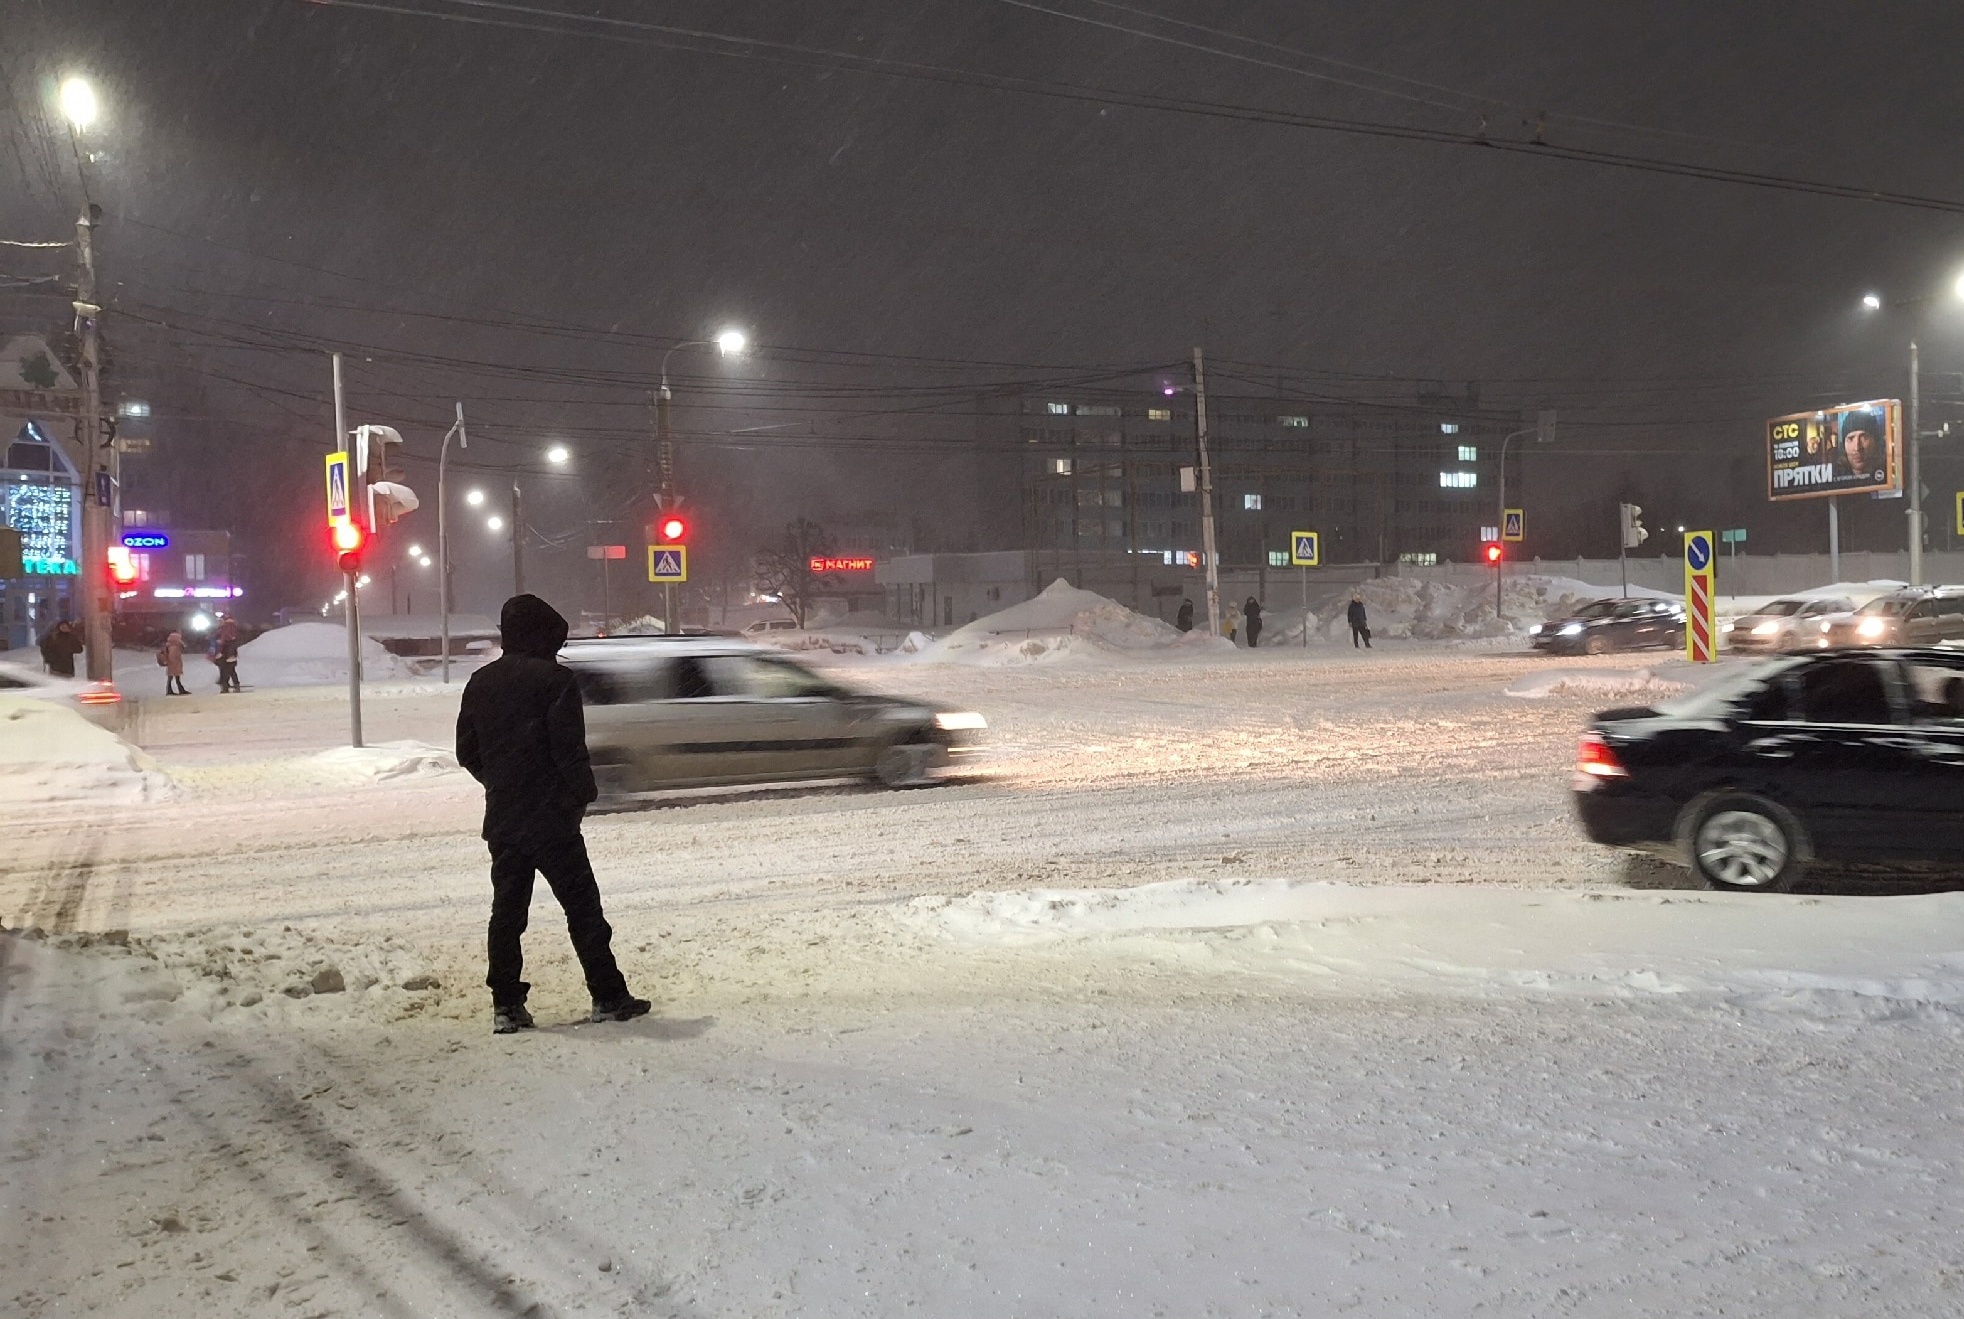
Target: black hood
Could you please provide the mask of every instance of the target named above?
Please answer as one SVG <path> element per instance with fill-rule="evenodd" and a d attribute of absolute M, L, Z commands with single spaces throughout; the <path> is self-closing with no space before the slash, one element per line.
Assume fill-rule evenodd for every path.
<path fill-rule="evenodd" d="M 500 617 L 501 642 L 505 652 L 549 660 L 555 659 L 568 637 L 569 626 L 565 618 L 541 598 L 529 593 L 510 597 L 503 605 Z"/>

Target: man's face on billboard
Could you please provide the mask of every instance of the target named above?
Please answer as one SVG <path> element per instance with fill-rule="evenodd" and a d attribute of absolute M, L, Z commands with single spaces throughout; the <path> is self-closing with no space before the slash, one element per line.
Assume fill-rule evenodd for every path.
<path fill-rule="evenodd" d="M 1843 438 L 1843 450 L 1848 469 L 1854 473 L 1866 473 L 1874 471 L 1877 446 L 1875 434 L 1864 425 L 1847 431 Z"/>

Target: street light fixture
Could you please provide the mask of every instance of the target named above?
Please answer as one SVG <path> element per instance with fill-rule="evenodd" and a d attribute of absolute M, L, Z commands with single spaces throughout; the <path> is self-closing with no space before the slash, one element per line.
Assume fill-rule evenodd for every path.
<path fill-rule="evenodd" d="M 1905 480 L 1907 501 L 1909 579 L 1912 586 L 1923 586 L 1922 545 L 1925 525 L 1922 504 L 1923 495 L 1921 472 L 1920 346 L 1913 340 L 1909 345 L 1909 405 L 1905 437 L 1906 465 Z M 1917 296 L 1890 300 L 1886 305 L 1895 307 L 1933 301 L 1938 295 L 1928 293 Z M 1861 304 L 1869 311 L 1880 311 L 1885 305 L 1879 294 L 1871 293 L 1864 296 Z M 1830 497 L 1831 554 L 1836 536 L 1836 501 Z M 1964 272 L 1960 272 L 1952 286 L 1954 294 L 1964 300 Z"/>
<path fill-rule="evenodd" d="M 466 503 L 473 507 L 481 506 L 485 501 L 486 496 L 481 489 L 472 489 L 466 493 Z"/>
<path fill-rule="evenodd" d="M 718 333 L 715 339 L 715 345 L 723 355 L 742 355 L 747 347 L 747 337 L 741 329 L 729 328 Z"/>
<path fill-rule="evenodd" d="M 1878 294 L 1872 292 L 1864 295 L 1862 302 L 1863 307 L 1869 311 L 1875 311 L 1881 309 L 1882 301 Z"/>
<path fill-rule="evenodd" d="M 99 113 L 99 104 L 92 87 L 84 78 L 70 77 L 61 83 L 58 94 L 59 105 L 63 114 L 76 129 L 88 129 L 96 120 Z"/>
<path fill-rule="evenodd" d="M 545 455 L 549 462 L 556 465 L 563 465 L 569 460 L 570 454 L 568 449 L 562 445 L 554 445 Z"/>
<path fill-rule="evenodd" d="M 747 336 L 740 328 L 728 327 L 717 333 L 713 340 L 685 341 L 671 346 L 661 358 L 660 387 L 657 399 L 657 455 L 660 485 L 656 506 L 663 511 L 672 510 L 678 503 L 674 479 L 674 448 L 670 424 L 670 403 L 672 397 L 667 376 L 668 362 L 675 352 L 694 347 L 714 347 L 724 356 L 741 356 L 747 349 Z M 679 632 L 674 604 L 674 587 L 672 583 L 664 583 L 664 629 L 671 634 Z"/>
<path fill-rule="evenodd" d="M 495 533 L 501 531 L 505 525 L 504 520 L 501 516 L 494 514 L 487 518 L 486 525 L 487 529 Z"/>

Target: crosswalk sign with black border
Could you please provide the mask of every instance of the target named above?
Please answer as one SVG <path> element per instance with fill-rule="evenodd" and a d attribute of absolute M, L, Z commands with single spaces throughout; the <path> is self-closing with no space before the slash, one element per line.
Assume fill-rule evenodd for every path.
<path fill-rule="evenodd" d="M 1291 555 L 1291 565 L 1301 567 L 1314 567 L 1320 565 L 1320 534 L 1313 531 L 1293 531 L 1291 535 L 1292 544 Z"/>
<path fill-rule="evenodd" d="M 648 580 L 653 583 L 681 583 L 687 581 L 687 547 L 682 545 L 650 545 L 648 549 Z"/>

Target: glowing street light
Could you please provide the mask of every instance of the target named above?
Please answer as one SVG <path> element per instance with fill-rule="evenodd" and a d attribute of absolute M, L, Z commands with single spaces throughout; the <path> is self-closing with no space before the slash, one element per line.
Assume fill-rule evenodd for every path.
<path fill-rule="evenodd" d="M 427 555 L 419 556 L 418 562 L 420 567 L 427 568 L 433 566 L 433 559 Z"/>
<path fill-rule="evenodd" d="M 59 105 L 63 114 L 76 129 L 87 129 L 97 120 L 99 112 L 99 105 L 92 87 L 86 80 L 79 77 L 70 77 L 61 83 L 58 94 Z"/>
<path fill-rule="evenodd" d="M 420 558 L 424 557 L 424 553 L 419 544 L 412 544 L 407 547 L 407 553 L 410 558 Z"/>
<path fill-rule="evenodd" d="M 546 457 L 549 462 L 556 465 L 563 465 L 569 460 L 570 454 L 568 449 L 563 445 L 555 445 L 547 451 Z"/>
<path fill-rule="evenodd" d="M 745 351 L 747 344 L 747 337 L 741 329 L 729 328 L 718 333 L 714 341 L 717 348 L 724 355 L 740 355 Z"/>
<path fill-rule="evenodd" d="M 495 533 L 502 530 L 504 526 L 504 520 L 501 516 L 493 514 L 489 517 L 486 522 L 487 529 Z"/>
<path fill-rule="evenodd" d="M 1862 304 L 1865 309 L 1871 311 L 1879 310 L 1882 305 L 1882 300 L 1878 294 L 1871 292 L 1863 296 Z"/>
<path fill-rule="evenodd" d="M 466 503 L 473 507 L 481 506 L 485 501 L 485 493 L 480 489 L 472 489 L 466 493 Z"/>

